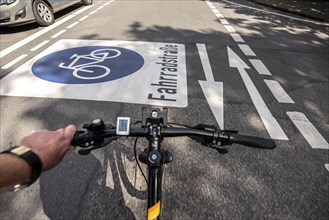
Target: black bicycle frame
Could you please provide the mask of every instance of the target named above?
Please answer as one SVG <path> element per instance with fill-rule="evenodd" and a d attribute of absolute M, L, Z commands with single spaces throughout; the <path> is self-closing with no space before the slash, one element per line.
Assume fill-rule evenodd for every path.
<path fill-rule="evenodd" d="M 161 203 L 162 171 L 162 158 L 160 146 L 160 142 L 159 137 L 152 137 L 149 141 L 148 167 L 148 204 L 147 219 L 159 219 L 161 207 Z"/>

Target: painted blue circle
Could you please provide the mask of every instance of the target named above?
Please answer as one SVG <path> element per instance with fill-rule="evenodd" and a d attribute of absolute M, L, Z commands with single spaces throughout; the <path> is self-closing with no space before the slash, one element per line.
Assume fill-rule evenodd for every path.
<path fill-rule="evenodd" d="M 120 47 L 100 46 L 86 46 L 84 47 L 79 47 L 67 49 L 55 52 L 45 56 L 35 62 L 32 66 L 32 73 L 36 76 L 44 80 L 57 83 L 68 84 L 85 84 L 98 83 L 115 80 L 132 74 L 138 71 L 144 64 L 144 59 L 140 54 L 134 51 Z"/>

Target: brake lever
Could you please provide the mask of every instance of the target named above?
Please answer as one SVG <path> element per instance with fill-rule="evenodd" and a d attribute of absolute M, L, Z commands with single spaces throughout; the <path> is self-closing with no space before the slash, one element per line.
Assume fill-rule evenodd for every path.
<path fill-rule="evenodd" d="M 194 136 L 188 136 L 192 139 L 198 142 L 207 147 L 213 147 L 214 143 L 213 140 L 200 137 Z M 214 135 L 217 131 L 217 127 L 216 127 L 213 125 L 199 124 L 194 127 L 193 128 L 201 130 L 210 131 L 214 133 Z"/>
<path fill-rule="evenodd" d="M 94 145 L 92 147 L 86 148 L 82 148 L 77 152 L 81 155 L 87 155 L 91 153 L 91 151 L 104 147 L 107 145 L 120 138 L 120 136 L 115 136 L 117 137 L 112 137 L 107 141 L 100 144 Z"/>

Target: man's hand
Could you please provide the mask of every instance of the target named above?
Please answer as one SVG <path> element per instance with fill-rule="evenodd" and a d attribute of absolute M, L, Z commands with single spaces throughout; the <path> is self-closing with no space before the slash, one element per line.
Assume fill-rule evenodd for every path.
<path fill-rule="evenodd" d="M 50 131 L 46 130 L 38 131 L 33 132 L 26 136 L 22 139 L 20 145 L 25 146 L 31 148 L 33 152 L 37 154 L 40 158 L 42 162 L 43 167 L 43 171 L 48 170 L 56 166 L 62 159 L 65 154 L 69 149 L 70 144 L 73 137 L 76 131 L 76 127 L 74 125 L 70 125 L 65 128 L 59 129 L 55 131 Z"/>

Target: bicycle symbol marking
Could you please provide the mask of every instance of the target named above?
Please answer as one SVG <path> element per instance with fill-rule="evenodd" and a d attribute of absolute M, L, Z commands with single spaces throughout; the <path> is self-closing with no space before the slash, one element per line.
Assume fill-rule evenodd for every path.
<path fill-rule="evenodd" d="M 59 66 L 61 68 L 73 70 L 73 76 L 80 79 L 89 80 L 97 79 L 105 77 L 110 74 L 111 70 L 109 67 L 102 65 L 98 65 L 98 63 L 101 63 L 106 60 L 115 58 L 121 55 L 121 51 L 120 51 L 116 49 L 99 49 L 93 51 L 89 54 L 81 55 L 76 54 L 76 53 L 71 56 L 70 59 L 74 59 L 70 64 L 66 66 L 65 63 L 60 63 Z M 81 71 L 82 72 L 93 74 L 99 70 L 99 69 L 103 69 L 101 73 L 102 74 L 96 73 L 100 75 L 95 76 L 91 75 L 85 76 L 81 75 Z M 83 64 L 75 65 L 79 61 L 83 59 L 85 61 Z M 110 55 L 110 54 L 114 52 L 114 55 Z"/>
<path fill-rule="evenodd" d="M 123 47 L 103 46 L 83 46 L 81 47 L 75 47 L 57 51 L 46 55 L 34 62 L 31 69 L 33 74 L 39 78 L 51 82 L 65 84 L 87 84 L 102 83 L 112 81 L 129 76 L 138 72 L 138 70 L 142 68 L 144 64 L 144 59 L 142 55 L 135 51 Z"/>

